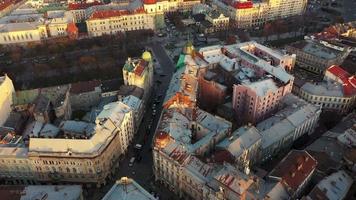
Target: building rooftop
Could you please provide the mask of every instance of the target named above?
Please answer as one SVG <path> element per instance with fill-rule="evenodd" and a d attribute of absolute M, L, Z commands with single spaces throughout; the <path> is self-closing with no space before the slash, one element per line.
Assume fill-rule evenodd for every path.
<path fill-rule="evenodd" d="M 273 93 L 277 91 L 278 89 L 278 88 L 275 82 L 274 82 L 271 78 L 263 80 L 254 82 L 242 82 L 242 85 L 244 85 L 251 89 L 251 90 L 255 91 L 258 96 L 263 97 L 269 94 L 269 93 Z"/>
<path fill-rule="evenodd" d="M 271 75 L 276 78 L 282 83 L 286 83 L 294 79 L 292 75 L 288 74 L 282 66 L 277 62 L 272 64 L 271 60 L 280 60 L 287 55 L 282 55 L 281 53 L 261 45 L 254 41 L 249 42 L 241 43 L 229 45 L 218 45 L 201 48 L 199 52 L 206 61 L 211 64 L 218 64 L 227 71 L 241 71 L 248 74 L 246 75 L 252 75 L 247 71 L 242 71 L 242 68 L 251 68 L 255 71 L 263 71 L 263 75 L 267 74 Z M 264 56 L 261 56 L 259 52 L 264 52 Z M 268 57 L 269 59 L 265 59 Z"/>
<path fill-rule="evenodd" d="M 342 84 L 343 92 L 345 96 L 349 96 L 356 95 L 356 76 L 351 76 L 348 72 L 344 70 L 339 66 L 333 65 L 326 70 L 325 77 L 327 79 L 331 79 L 338 82 Z"/>
<path fill-rule="evenodd" d="M 57 185 L 53 186 L 49 185 L 41 185 L 19 186 L 12 186 L 4 185 L 0 187 L 0 195 L 2 200 L 30 200 L 28 199 L 35 200 L 39 199 L 62 200 L 76 200 L 82 198 L 82 190 L 81 186 L 77 185 Z"/>
<path fill-rule="evenodd" d="M 238 170 L 230 165 L 224 165 L 224 167 L 214 175 L 214 180 L 223 186 L 236 193 L 239 195 L 243 195 L 253 184 L 254 180 L 249 176 Z"/>
<path fill-rule="evenodd" d="M 351 187 L 353 180 L 344 170 L 340 170 L 328 176 L 319 182 L 313 189 L 309 194 L 308 197 L 312 199 L 313 200 L 329 200 L 344 199 L 346 195 Z"/>
<path fill-rule="evenodd" d="M 214 171 L 214 168 L 215 166 L 211 164 L 207 164 L 201 161 L 201 160 L 194 156 L 189 156 L 189 158 L 186 162 L 185 169 L 186 173 L 191 175 L 191 177 L 195 179 L 195 180 L 204 184 L 211 180 L 210 179 L 210 178 Z"/>
<path fill-rule="evenodd" d="M 95 87 L 96 88 L 101 86 L 101 82 L 97 80 L 91 80 L 93 81 L 81 82 L 71 84 L 71 86 L 70 93 L 74 94 L 78 94 L 90 92 L 95 91 Z"/>
<path fill-rule="evenodd" d="M 286 187 L 280 182 L 274 182 L 274 183 L 270 185 L 272 185 L 272 187 L 266 195 L 267 199 L 290 199 L 290 196 L 288 192 Z"/>
<path fill-rule="evenodd" d="M 103 79 L 101 88 L 103 92 L 119 91 L 117 90 L 119 90 L 121 85 L 122 85 L 122 79 L 113 79 L 109 80 L 104 80 Z"/>
<path fill-rule="evenodd" d="M 9 32 L 24 31 L 37 30 L 37 26 L 40 25 L 38 22 L 23 22 L 21 23 L 14 23 L 4 24 L 0 24 L 0 32 Z"/>
<path fill-rule="evenodd" d="M 345 146 L 352 147 L 356 147 L 356 125 L 355 123 L 354 127 L 351 128 L 347 130 L 342 134 L 340 134 L 337 138 L 338 142 L 339 142 L 345 145 Z"/>
<path fill-rule="evenodd" d="M 242 127 L 234 131 L 230 137 L 225 139 L 219 143 L 218 143 L 216 148 L 219 149 L 225 149 L 231 153 L 235 158 L 239 157 L 243 152 L 247 150 L 253 145 L 261 141 L 261 136 L 259 132 L 254 126 L 249 126 L 251 127 Z"/>
<path fill-rule="evenodd" d="M 42 128 L 39 133 L 41 137 L 42 136 L 48 138 L 53 138 L 57 137 L 60 131 L 60 129 L 58 127 L 51 124 L 45 124 Z"/>
<path fill-rule="evenodd" d="M 35 104 L 34 113 L 42 113 L 47 112 L 49 111 L 50 101 L 48 98 L 42 95 L 39 95 L 35 101 L 34 104 Z"/>
<path fill-rule="evenodd" d="M 64 133 L 70 137 L 71 135 L 76 136 L 74 135 L 79 135 L 83 137 L 91 137 L 94 133 L 95 135 L 95 124 L 87 123 L 88 122 L 78 121 L 69 120 L 67 121 L 62 121 L 59 127 Z"/>
<path fill-rule="evenodd" d="M 118 96 L 125 97 L 131 95 L 132 95 L 140 99 L 142 99 L 144 91 L 143 89 L 133 85 L 121 85 L 119 90 L 118 92 Z"/>
<path fill-rule="evenodd" d="M 117 133 L 117 129 L 121 124 L 126 113 L 131 112 L 130 108 L 121 102 L 112 102 L 114 103 L 107 104 L 97 117 L 96 123 L 94 128 L 95 132 L 91 138 L 87 139 L 67 139 L 57 138 L 53 139 L 41 138 L 30 138 L 29 147 L 29 151 L 33 154 L 42 154 L 53 155 L 60 154 L 63 156 L 74 156 L 93 155 L 97 154 L 104 149 L 111 141 Z"/>
<path fill-rule="evenodd" d="M 342 85 L 336 82 L 324 81 L 316 83 L 314 83 L 307 82 L 300 88 L 303 90 L 308 93 L 312 95 L 322 96 L 335 97 L 343 97 L 344 95 Z"/>
<path fill-rule="evenodd" d="M 162 149 L 167 155 L 174 156 L 178 153 L 175 152 L 182 152 L 185 154 L 192 153 L 201 148 L 207 145 L 213 138 L 219 135 L 225 135 L 231 128 L 231 123 L 221 118 L 212 115 L 202 110 L 198 109 L 196 110 L 188 108 L 169 108 L 171 109 L 164 110 L 156 132 L 161 132 L 166 133 L 173 139 Z M 201 127 L 197 130 L 193 140 L 193 133 L 190 127 L 192 122 L 194 122 Z"/>
<path fill-rule="evenodd" d="M 136 96 L 130 95 L 123 98 L 122 102 L 131 108 L 132 110 L 137 111 L 138 111 L 142 103 L 141 99 L 137 98 Z"/>
<path fill-rule="evenodd" d="M 116 182 L 108 192 L 103 198 L 102 200 L 151 200 L 155 200 L 157 199 L 153 196 L 142 187 L 136 182 L 132 179 L 126 177 L 122 177 L 121 179 L 116 181 Z"/>
<path fill-rule="evenodd" d="M 313 173 L 317 166 L 317 162 L 307 151 L 292 150 L 288 154 L 272 171 L 269 176 L 273 178 L 281 179 L 282 183 L 288 187 L 294 192 L 296 192 L 300 186 L 307 178 L 309 176 Z"/>
<path fill-rule="evenodd" d="M 301 50 L 307 53 L 320 58 L 328 60 L 334 59 L 339 56 L 342 51 L 329 47 L 326 46 L 322 44 L 308 40 L 302 40 L 304 41 L 297 42 L 291 45 L 292 46 Z"/>
<path fill-rule="evenodd" d="M 288 135 L 292 134 L 297 126 L 298 127 L 307 120 L 314 116 L 317 112 L 321 112 L 321 106 L 311 104 L 291 94 L 287 94 L 281 101 L 280 106 L 280 110 L 272 116 L 261 122 L 256 125 L 256 127 L 260 132 L 262 136 L 262 147 L 265 148 L 280 140 Z"/>

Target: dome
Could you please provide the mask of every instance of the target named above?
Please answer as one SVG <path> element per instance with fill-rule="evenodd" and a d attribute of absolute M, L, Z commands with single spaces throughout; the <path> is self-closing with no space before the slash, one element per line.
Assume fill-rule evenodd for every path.
<path fill-rule="evenodd" d="M 142 55 L 142 59 L 146 60 L 144 61 L 150 62 L 152 58 L 151 53 L 147 51 L 145 51 Z"/>
<path fill-rule="evenodd" d="M 146 4 L 156 4 L 157 1 L 155 0 L 143 0 L 143 3 Z"/>
<path fill-rule="evenodd" d="M 184 48 L 183 49 L 183 53 L 187 55 L 192 55 L 193 51 L 194 51 L 194 47 L 191 41 L 188 41 Z"/>

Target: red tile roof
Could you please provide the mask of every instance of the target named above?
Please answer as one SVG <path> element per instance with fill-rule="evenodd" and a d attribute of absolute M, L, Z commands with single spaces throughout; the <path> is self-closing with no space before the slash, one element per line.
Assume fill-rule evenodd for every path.
<path fill-rule="evenodd" d="M 223 1 L 226 5 L 230 5 L 232 7 L 236 9 L 243 9 L 252 8 L 253 6 L 253 2 L 250 0 L 246 1 L 234 0 L 223 0 Z"/>
<path fill-rule="evenodd" d="M 70 38 L 75 39 L 78 37 L 79 30 L 78 29 L 76 25 L 74 24 L 76 23 L 69 23 L 67 27 L 67 32 Z"/>
<path fill-rule="evenodd" d="M 90 19 L 103 19 L 112 17 L 116 17 L 126 15 L 130 15 L 142 13 L 145 13 L 144 9 L 141 7 L 137 9 L 132 11 L 126 10 L 102 10 L 96 11 L 91 15 Z"/>
<path fill-rule="evenodd" d="M 144 70 L 146 65 L 147 65 L 147 62 L 143 60 L 140 60 L 140 61 L 134 70 L 135 75 L 140 76 L 141 76 Z"/>
<path fill-rule="evenodd" d="M 0 3 L 0 11 L 4 10 L 5 9 L 10 6 L 10 5 L 15 4 L 21 1 L 19 0 L 2 0 Z"/>
<path fill-rule="evenodd" d="M 71 10 L 77 10 L 84 9 L 94 6 L 99 5 L 103 5 L 103 3 L 95 1 L 94 2 L 88 3 L 84 2 L 76 3 L 69 3 L 68 5 L 68 9 Z"/>
<path fill-rule="evenodd" d="M 177 162 L 181 164 L 188 158 L 189 154 L 185 151 L 183 151 L 180 147 L 176 147 L 169 155 L 172 159 L 176 160 Z"/>
<path fill-rule="evenodd" d="M 333 65 L 327 69 L 327 71 L 340 79 L 343 83 L 343 85 L 344 95 L 349 96 L 355 95 L 356 93 L 356 77 L 354 76 L 352 76 L 346 71 L 339 66 L 335 65 Z"/>
<path fill-rule="evenodd" d="M 281 178 L 281 182 L 290 190 L 296 192 L 308 176 L 311 175 L 316 168 L 318 162 L 308 153 L 306 151 L 292 150 L 273 170 L 269 176 Z"/>
<path fill-rule="evenodd" d="M 93 80 L 93 81 L 82 82 L 74 83 L 71 85 L 70 93 L 74 94 L 78 94 L 87 92 L 94 91 L 96 87 L 99 87 L 101 83 L 101 82 L 97 80 Z"/>
<path fill-rule="evenodd" d="M 143 0 L 143 3 L 146 4 L 155 4 L 158 2 L 155 0 Z"/>

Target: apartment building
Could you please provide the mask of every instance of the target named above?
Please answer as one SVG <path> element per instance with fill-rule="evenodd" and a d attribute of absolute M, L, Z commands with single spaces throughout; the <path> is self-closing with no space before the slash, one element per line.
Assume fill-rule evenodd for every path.
<path fill-rule="evenodd" d="M 243 196 L 250 192 L 248 190 L 252 183 L 252 175 L 246 175 L 238 170 L 230 164 L 220 165 L 222 167 L 217 167 L 211 163 L 207 164 L 196 157 L 209 157 L 215 148 L 215 144 L 227 137 L 229 137 L 231 129 L 231 123 L 203 111 L 199 109 L 195 110 L 190 108 L 171 108 L 164 110 L 157 128 L 154 143 L 153 157 L 154 161 L 154 172 L 156 180 L 161 182 L 176 194 L 183 198 L 191 197 L 195 199 L 222 199 L 223 191 L 217 189 L 221 187 L 225 188 L 224 192 L 239 196 Z M 247 184 L 245 185 L 233 187 L 234 184 L 230 183 L 222 177 L 239 180 Z M 191 126 L 191 130 L 186 128 Z"/>
<path fill-rule="evenodd" d="M 230 137 L 225 138 L 222 142 L 218 143 L 216 147 L 217 152 L 215 155 L 215 160 L 220 161 L 218 160 L 225 161 L 230 159 L 225 157 L 227 156 L 233 159 L 233 163 L 239 166 L 239 169 L 243 171 L 249 170 L 253 165 L 259 162 L 261 150 L 262 138 L 259 131 L 253 126 L 245 126 L 239 128 L 232 133 Z"/>
<path fill-rule="evenodd" d="M 75 23 L 79 23 L 85 21 L 88 17 L 86 13 L 86 9 L 87 9 L 93 6 L 103 5 L 103 3 L 98 1 L 88 2 L 84 2 L 80 1 L 82 2 L 72 2 L 68 3 L 68 9 L 73 15 L 73 19 Z"/>
<path fill-rule="evenodd" d="M 132 110 L 126 105 L 121 102 L 115 102 L 107 104 L 97 117 L 90 132 L 88 128 L 79 128 L 83 125 L 76 123 L 71 123 L 61 127 L 65 131 L 67 136 L 41 137 L 33 136 L 29 138 L 28 148 L 25 141 L 20 140 L 15 144 L 7 144 L 1 147 L 0 162 L 1 168 L 0 173 L 2 178 L 9 182 L 17 184 L 23 184 L 43 182 L 79 182 L 87 184 L 95 184 L 99 186 L 106 183 L 107 178 L 109 178 L 114 168 L 118 168 L 118 160 L 125 154 L 134 134 L 134 115 Z M 28 126 L 24 134 L 34 133 L 36 126 Z"/>
<path fill-rule="evenodd" d="M 86 21 L 88 31 L 88 35 L 91 37 L 114 34 L 123 32 L 128 31 L 148 29 L 155 30 L 155 23 L 153 15 L 147 15 L 143 8 L 138 8 L 130 10 L 126 10 L 118 8 L 119 9 L 112 10 L 112 8 L 106 10 L 105 8 L 99 8 L 102 10 L 96 10 L 91 13 Z"/>
<path fill-rule="evenodd" d="M 257 1 L 257 2 L 250 0 L 214 0 L 213 3 L 218 9 L 231 19 L 235 21 L 237 27 L 242 28 L 246 28 L 258 26 L 262 25 L 268 21 L 303 14 L 306 8 L 307 4 L 307 0 L 291 0 L 287 1 L 281 0 L 275 0 Z"/>
<path fill-rule="evenodd" d="M 262 121 L 255 126 L 261 135 L 262 139 L 261 150 L 261 161 L 265 161 L 269 159 L 280 152 L 284 150 L 288 150 L 292 146 L 293 142 L 305 134 L 311 134 L 315 129 L 318 123 L 319 118 L 321 113 L 321 106 L 311 104 L 291 94 L 288 94 L 280 101 L 278 111 L 268 118 Z"/>
<path fill-rule="evenodd" d="M 287 51 L 297 55 L 296 63 L 299 67 L 320 75 L 323 75 L 327 68 L 333 65 L 341 65 L 345 59 L 352 50 L 348 47 L 340 47 L 323 42 L 321 42 L 310 40 L 306 40 L 298 42 L 286 46 Z"/>
<path fill-rule="evenodd" d="M 19 7 L 18 9 L 14 11 L 9 15 L 1 18 L 0 21 L 0 44 L 13 44 L 18 43 L 39 42 L 44 39 L 52 37 L 66 37 L 69 33 L 68 25 L 73 23 L 73 18 L 72 13 L 60 10 L 54 11 L 49 11 L 45 14 L 38 13 L 38 10 Z"/>
<path fill-rule="evenodd" d="M 233 53 L 227 47 L 227 52 L 234 54 L 240 54 L 240 59 L 238 64 L 241 66 L 241 71 L 236 74 L 239 84 L 234 84 L 233 89 L 233 107 L 236 113 L 237 119 L 243 123 L 252 123 L 254 124 L 266 118 L 276 111 L 279 101 L 287 94 L 291 93 L 294 77 L 285 70 L 293 68 L 294 60 L 294 56 L 284 55 L 280 55 L 272 50 L 254 42 L 237 44 Z"/>
<path fill-rule="evenodd" d="M 299 150 L 292 150 L 278 164 L 270 173 L 268 177 L 269 179 L 277 181 L 281 187 L 279 192 L 274 191 L 279 194 L 273 197 L 276 199 L 280 199 L 282 198 L 289 199 L 297 199 L 301 197 L 302 192 L 307 186 L 310 182 L 313 174 L 316 170 L 317 162 L 308 152 Z M 280 191 L 286 191 L 282 193 Z M 281 193 L 283 196 L 280 196 Z"/>
<path fill-rule="evenodd" d="M 353 182 L 354 182 L 351 176 L 347 174 L 345 170 L 340 170 L 338 171 L 333 173 L 321 180 L 312 190 L 306 197 L 305 199 L 308 200 L 312 200 L 323 199 L 327 200 L 336 199 L 345 199 L 346 196 L 351 187 Z"/>
<path fill-rule="evenodd" d="M 303 82 L 302 84 L 294 85 L 293 92 L 301 98 L 311 103 L 322 106 L 324 110 L 335 111 L 339 113 L 344 114 L 352 110 L 356 104 L 356 77 L 350 74 L 344 70 L 339 66 L 334 65 L 326 69 L 323 81 L 319 82 Z"/>

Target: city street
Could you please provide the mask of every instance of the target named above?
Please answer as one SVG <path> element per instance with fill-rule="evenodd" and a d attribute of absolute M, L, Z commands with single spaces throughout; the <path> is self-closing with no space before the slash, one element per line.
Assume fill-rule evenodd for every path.
<path fill-rule="evenodd" d="M 153 192 L 158 195 L 160 199 L 167 200 L 175 199 L 171 192 L 166 189 L 155 184 L 152 168 L 153 167 L 152 154 L 152 139 L 161 113 L 163 100 L 166 91 L 169 85 L 170 80 L 175 68 L 173 63 L 166 53 L 163 47 L 158 42 L 154 42 L 148 45 L 148 48 L 151 49 L 154 55 L 153 58 L 156 60 L 155 67 L 159 68 L 162 74 L 156 73 L 154 79 L 154 87 L 150 101 L 146 107 L 145 113 L 137 134 L 129 148 L 128 154 L 125 157 L 120 163 L 119 171 L 115 173 L 115 177 L 103 187 L 99 189 L 89 189 L 87 195 L 87 199 L 97 200 L 102 198 L 112 186 L 116 180 L 123 176 L 127 176 L 132 178 L 148 191 Z M 132 157 L 136 157 L 135 163 L 130 168 L 129 162 Z M 142 144 L 142 149 L 140 150 L 134 149 L 134 144 Z M 156 105 L 156 113 L 154 116 L 152 107 L 155 102 L 159 102 Z M 158 79 L 162 83 L 160 84 L 156 83 Z M 148 128 L 150 123 L 152 128 L 148 129 Z M 142 157 L 142 159 L 137 160 L 138 157 Z"/>

